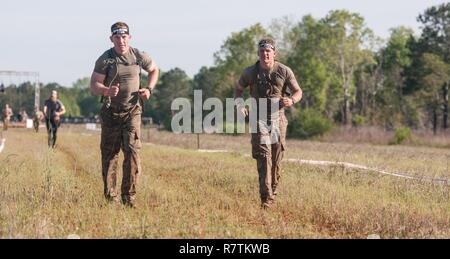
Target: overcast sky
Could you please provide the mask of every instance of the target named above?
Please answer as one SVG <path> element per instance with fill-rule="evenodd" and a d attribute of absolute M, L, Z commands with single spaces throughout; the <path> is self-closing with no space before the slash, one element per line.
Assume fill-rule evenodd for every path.
<path fill-rule="evenodd" d="M 191 77 L 196 74 L 201 67 L 213 65 L 213 53 L 219 50 L 225 39 L 231 34 L 259 22 L 266 26 L 274 19 L 289 16 L 298 21 L 306 14 L 311 14 L 317 18 L 323 18 L 330 10 L 344 9 L 361 14 L 366 20 L 367 25 L 380 37 L 387 38 L 389 34 L 389 29 L 402 25 L 414 28 L 418 33 L 420 24 L 415 19 L 428 7 L 446 2 L 441 0 L 279 0 L 225 0 L 221 1 L 205 0 L 177 1 L 173 0 L 147 1 L 128 0 L 124 1 L 84 0 L 71 1 L 53 0 L 27 1 L 23 0 L 2 0 L 0 7 L 0 24 L 2 28 L 0 70 L 35 71 L 40 72 L 40 80 L 44 83 L 55 82 L 69 87 L 79 78 L 91 75 L 96 58 L 112 45 L 109 40 L 110 26 L 117 21 L 124 21 L 129 24 L 132 37 L 131 45 L 149 53 L 163 71 L 176 67 L 183 69 Z M 0 78 L 6 85 L 13 79 L 2 77 Z"/>

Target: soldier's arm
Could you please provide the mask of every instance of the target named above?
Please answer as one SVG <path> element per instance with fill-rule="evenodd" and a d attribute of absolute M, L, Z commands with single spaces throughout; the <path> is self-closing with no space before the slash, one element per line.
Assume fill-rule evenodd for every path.
<path fill-rule="evenodd" d="M 103 83 L 106 76 L 106 75 L 95 72 L 93 72 L 91 76 L 90 85 L 91 92 L 96 95 L 100 95 L 107 96 L 109 91 L 108 87 L 106 87 Z"/>
<path fill-rule="evenodd" d="M 248 68 L 244 70 L 244 71 L 237 82 L 236 81 L 234 95 L 235 100 L 238 98 L 243 98 L 243 93 L 246 87 L 247 87 L 251 84 L 250 81 L 251 73 L 249 72 L 249 68 Z"/>
<path fill-rule="evenodd" d="M 234 96 L 237 107 L 237 109 L 242 115 L 247 116 L 248 114 L 248 112 L 244 104 L 243 97 L 243 93 L 245 89 L 244 85 L 243 87 L 239 82 L 237 82 L 235 88 Z"/>
<path fill-rule="evenodd" d="M 151 92 L 155 87 L 158 80 L 159 74 L 159 69 L 156 65 L 155 62 L 151 61 L 149 68 L 144 70 L 148 72 L 148 75 L 147 80 L 148 84 L 146 88 L 139 89 L 139 93 L 140 97 L 144 100 L 148 100 L 150 98 L 151 94 Z"/>
<path fill-rule="evenodd" d="M 299 102 L 302 98 L 302 92 L 301 88 L 297 86 L 297 87 L 291 89 L 292 93 L 293 93 L 291 97 L 292 101 L 293 99 L 294 104 Z"/>
<path fill-rule="evenodd" d="M 292 71 L 290 69 L 288 72 L 287 82 L 288 86 L 291 91 L 292 95 L 291 97 L 284 97 L 282 98 L 282 102 L 285 107 L 289 107 L 299 102 L 302 98 L 302 91 Z"/>
<path fill-rule="evenodd" d="M 58 114 L 60 116 L 64 114 L 65 114 L 66 110 L 64 105 L 61 103 L 61 109 Z"/>
<path fill-rule="evenodd" d="M 155 87 L 159 77 L 159 69 L 156 65 L 155 62 L 152 62 L 151 65 L 148 70 L 146 70 L 148 73 L 148 78 L 147 78 L 148 83 L 147 88 L 152 89 Z"/>
<path fill-rule="evenodd" d="M 43 115 L 46 117 L 48 117 L 47 113 L 48 109 L 46 105 L 44 105 L 43 110 Z"/>

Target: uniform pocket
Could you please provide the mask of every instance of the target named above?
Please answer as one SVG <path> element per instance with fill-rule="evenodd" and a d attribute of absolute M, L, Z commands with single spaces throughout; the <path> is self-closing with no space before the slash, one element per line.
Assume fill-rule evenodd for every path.
<path fill-rule="evenodd" d="M 139 134 L 140 133 L 134 130 L 126 133 L 125 136 L 123 146 L 125 152 L 129 152 L 133 151 L 135 152 L 141 148 L 142 147 L 141 140 Z"/>
<path fill-rule="evenodd" d="M 136 149 L 140 149 L 142 146 L 142 144 L 140 134 L 140 130 L 136 129 L 138 130 L 135 130 L 134 135 L 134 145 Z"/>
<path fill-rule="evenodd" d="M 280 113 L 280 136 L 281 134 L 280 140 L 282 147 L 282 151 L 285 151 L 286 147 L 286 137 L 287 131 L 288 121 L 283 112 L 281 115 Z"/>

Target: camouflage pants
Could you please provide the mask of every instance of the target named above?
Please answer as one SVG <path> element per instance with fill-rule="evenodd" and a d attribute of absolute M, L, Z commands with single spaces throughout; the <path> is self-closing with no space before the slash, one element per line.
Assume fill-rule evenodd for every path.
<path fill-rule="evenodd" d="M 267 130 L 267 127 L 261 127 L 261 122 L 258 122 L 258 133 L 253 133 L 251 141 L 252 145 L 252 156 L 257 162 L 257 168 L 259 176 L 259 182 L 260 196 L 262 204 L 268 204 L 274 201 L 274 195 L 276 192 L 281 176 L 281 162 L 285 151 L 286 133 L 288 122 L 283 112 L 280 116 L 278 120 L 278 126 L 276 130 Z"/>
<path fill-rule="evenodd" d="M 54 148 L 56 144 L 57 136 L 57 132 L 60 125 L 60 122 L 53 119 L 46 119 L 46 125 L 48 136 L 48 146 Z"/>
<path fill-rule="evenodd" d="M 39 119 L 35 118 L 33 120 L 33 126 L 36 132 L 40 131 L 39 130 L 40 123 Z"/>
<path fill-rule="evenodd" d="M 108 108 L 103 106 L 100 114 L 102 123 L 101 142 L 102 168 L 102 173 L 104 185 L 104 194 L 107 199 L 117 200 L 117 194 L 116 186 L 118 161 L 120 149 L 122 149 L 124 156 L 123 166 L 122 168 L 123 174 L 121 188 L 122 201 L 126 204 L 133 205 L 136 193 L 136 185 L 141 171 L 140 158 L 138 153 L 141 147 L 140 136 L 141 116 L 142 110 L 140 106 L 136 106 L 129 111 L 125 112 L 121 112 L 115 111 L 112 107 Z"/>

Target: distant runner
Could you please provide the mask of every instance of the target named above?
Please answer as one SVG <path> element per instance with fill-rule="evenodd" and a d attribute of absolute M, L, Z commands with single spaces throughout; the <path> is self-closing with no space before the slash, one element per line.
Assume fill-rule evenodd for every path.
<path fill-rule="evenodd" d="M 46 100 L 44 104 L 44 108 L 43 112 L 45 116 L 47 130 L 48 136 L 48 145 L 51 149 L 56 147 L 57 133 L 60 123 L 61 116 L 66 112 L 65 108 L 62 102 L 58 100 L 58 96 L 57 91 L 53 90 L 49 99 Z"/>
<path fill-rule="evenodd" d="M 9 125 L 11 117 L 13 114 L 12 110 L 9 105 L 10 104 L 5 104 L 5 106 L 2 112 L 3 130 L 6 131 L 8 130 Z"/>

